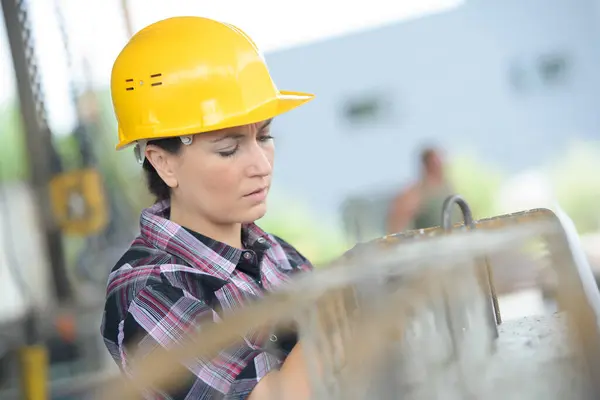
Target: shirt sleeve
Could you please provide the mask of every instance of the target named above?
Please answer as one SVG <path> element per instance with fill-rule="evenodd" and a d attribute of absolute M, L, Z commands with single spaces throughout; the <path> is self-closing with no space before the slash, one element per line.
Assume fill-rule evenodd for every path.
<path fill-rule="evenodd" d="M 215 321 L 217 314 L 213 309 L 203 302 L 190 296 L 186 296 L 182 290 L 166 284 L 147 286 L 140 291 L 134 299 L 122 324 L 120 345 L 122 361 L 126 367 L 134 353 L 136 362 L 157 348 L 169 348 L 181 342 L 188 334 L 200 329 L 201 325 Z M 279 367 L 281 361 L 271 354 L 251 348 L 245 341 L 235 347 L 221 351 L 216 358 L 211 360 L 195 359 L 186 365 L 189 374 L 179 389 L 169 392 L 152 393 L 153 398 L 173 400 L 186 399 L 246 399 L 260 379 L 273 369 Z"/>

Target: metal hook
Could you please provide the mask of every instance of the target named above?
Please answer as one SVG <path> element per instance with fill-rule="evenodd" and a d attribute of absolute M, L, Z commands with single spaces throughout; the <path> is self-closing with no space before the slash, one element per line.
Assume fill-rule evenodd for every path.
<path fill-rule="evenodd" d="M 468 204 L 461 195 L 456 194 L 448 197 L 444 202 L 442 208 L 442 228 L 447 231 L 452 229 L 452 207 L 456 204 L 459 206 L 462 212 L 465 226 L 471 229 L 475 227 L 471 210 Z"/>
<path fill-rule="evenodd" d="M 452 209 L 455 204 L 459 206 L 463 215 L 464 223 L 465 227 L 471 229 L 475 229 L 475 225 L 470 207 L 464 198 L 457 194 L 455 194 L 448 197 L 444 202 L 442 208 L 442 228 L 446 231 L 451 231 L 453 226 L 452 221 Z M 484 259 L 485 265 L 484 272 L 485 276 L 485 280 L 488 286 L 487 290 L 487 294 L 491 303 L 492 313 L 487 313 L 487 320 L 491 330 L 495 338 L 499 336 L 497 325 L 501 323 L 498 300 L 492 277 L 492 270 L 487 258 L 486 256 Z"/>

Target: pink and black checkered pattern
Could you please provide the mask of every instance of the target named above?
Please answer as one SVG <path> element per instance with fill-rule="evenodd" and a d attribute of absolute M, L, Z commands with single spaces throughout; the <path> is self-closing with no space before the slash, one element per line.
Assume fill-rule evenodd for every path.
<path fill-rule="evenodd" d="M 164 202 L 142 211 L 140 234 L 110 273 L 107 288 L 107 296 L 102 324 L 102 333 L 109 352 L 125 374 L 130 371 L 133 354 L 137 360 L 159 347 L 168 348 L 179 343 L 190 332 L 201 330 L 204 324 L 218 322 L 222 314 L 241 306 L 286 283 L 294 273 L 313 270 L 311 264 L 297 251 L 282 239 L 266 233 L 254 224 L 244 225 L 243 230 L 244 250 L 231 247 L 184 228 L 168 219 L 169 204 Z M 289 350 L 285 346 L 274 352 L 266 348 L 264 336 L 250 331 L 238 347 L 223 350 L 214 360 L 197 359 L 188 363 L 189 378 L 179 391 L 167 393 L 156 391 L 147 396 L 154 399 L 245 399 L 261 378 L 282 363 Z"/>

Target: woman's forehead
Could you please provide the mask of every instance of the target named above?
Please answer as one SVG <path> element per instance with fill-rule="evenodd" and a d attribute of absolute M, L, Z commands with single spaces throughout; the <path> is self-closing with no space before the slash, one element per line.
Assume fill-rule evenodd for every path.
<path fill-rule="evenodd" d="M 200 135 L 206 140 L 211 141 L 218 141 L 224 138 L 236 136 L 238 137 L 242 136 L 251 135 L 255 134 L 268 127 L 271 123 L 272 119 L 264 121 L 240 126 L 226 128 L 218 130 L 207 132 Z"/>

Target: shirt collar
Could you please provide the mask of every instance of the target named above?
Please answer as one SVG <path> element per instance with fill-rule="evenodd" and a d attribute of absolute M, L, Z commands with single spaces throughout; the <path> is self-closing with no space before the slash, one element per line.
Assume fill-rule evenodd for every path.
<path fill-rule="evenodd" d="M 242 250 L 204 236 L 197 237 L 184 228 L 168 219 L 170 211 L 170 201 L 162 201 L 142 211 L 140 222 L 140 233 L 150 244 L 157 248 L 183 260 L 187 263 L 203 272 L 224 280 L 228 279 L 236 268 L 242 254 Z M 277 244 L 270 236 L 254 223 L 242 225 L 242 236 L 246 246 L 251 247 L 257 242 L 268 247 Z"/>

